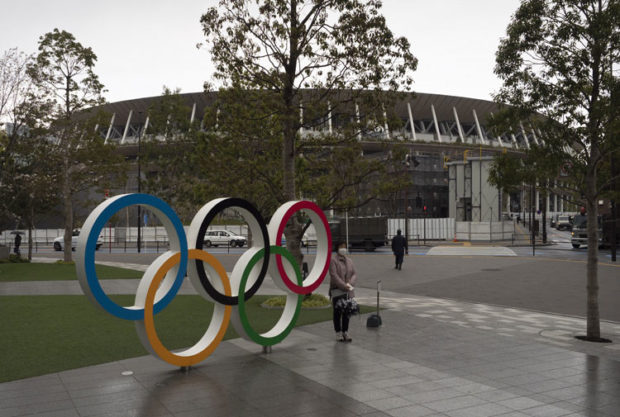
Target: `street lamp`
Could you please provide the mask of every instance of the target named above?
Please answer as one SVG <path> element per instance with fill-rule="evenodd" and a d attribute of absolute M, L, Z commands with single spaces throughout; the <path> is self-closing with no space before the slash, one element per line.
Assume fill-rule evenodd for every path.
<path fill-rule="evenodd" d="M 142 130 L 138 130 L 138 147 L 137 156 L 138 178 L 137 176 L 138 194 L 142 193 L 141 192 L 141 163 L 140 159 L 141 151 L 141 140 Z M 141 251 L 141 207 L 142 206 L 138 205 L 138 215 L 137 222 L 138 220 L 137 229 L 138 233 L 137 238 L 137 252 L 140 253 Z M 143 112 L 139 112 L 140 117 Z"/>

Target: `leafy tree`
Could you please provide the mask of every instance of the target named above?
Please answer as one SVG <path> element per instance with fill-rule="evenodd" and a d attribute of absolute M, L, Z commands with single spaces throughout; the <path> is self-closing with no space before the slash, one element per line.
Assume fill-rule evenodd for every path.
<path fill-rule="evenodd" d="M 58 200 L 53 187 L 58 179 L 53 162 L 48 157 L 50 146 L 31 130 L 30 132 L 21 136 L 12 149 L 11 155 L 6 157 L 4 166 L 6 171 L 0 186 L 0 193 L 5 196 L 4 207 L 14 220 L 16 224 L 20 224 L 28 229 L 28 259 L 32 259 L 32 251 L 33 245 L 32 234 L 37 216 L 46 213 L 54 207 Z"/>
<path fill-rule="evenodd" d="M 191 124 L 191 108 L 183 102 L 178 90 L 171 90 L 165 86 L 161 99 L 154 102 L 148 111 L 149 123 L 147 131 L 142 132 L 141 144 L 141 151 L 143 184 L 147 192 L 152 193 L 169 202 L 173 205 L 180 218 L 185 222 L 190 222 L 196 211 L 204 202 L 201 185 L 204 178 L 196 168 L 196 156 L 198 144 L 197 138 L 200 133 L 200 116 Z"/>
<path fill-rule="evenodd" d="M 64 261 L 71 261 L 71 238 L 74 221 L 74 198 L 76 194 L 93 186 L 103 184 L 122 171 L 118 155 L 114 154 L 112 145 L 106 145 L 95 129 L 103 116 L 92 108 L 104 102 L 102 95 L 104 88 L 94 71 L 97 58 L 91 48 L 85 47 L 70 33 L 56 29 L 39 38 L 38 54 L 33 64 L 29 66 L 28 72 L 36 88 L 33 100 L 50 108 L 46 118 L 48 133 L 48 140 L 55 145 L 47 157 L 55 161 L 60 177 L 60 193 L 64 214 Z"/>
<path fill-rule="evenodd" d="M 203 194 L 211 196 L 225 194 L 241 196 L 255 202 L 266 216 L 270 216 L 280 203 L 287 201 L 283 191 L 282 156 L 282 137 L 273 133 L 278 128 L 276 119 L 262 117 L 268 110 L 270 102 L 261 91 L 221 91 L 216 104 L 206 116 L 207 131 L 198 137 L 199 146 L 195 158 L 204 181 Z M 362 159 L 363 149 L 355 134 L 330 135 L 322 132 L 313 131 L 296 144 L 295 178 L 298 195 L 314 200 L 324 209 L 346 210 L 361 207 L 372 199 L 387 195 L 404 184 L 394 180 L 403 176 L 400 168 L 397 175 L 384 158 L 368 157 Z M 385 143 L 376 154 L 384 157 L 394 145 Z M 252 105 L 245 109 L 241 97 L 256 96 Z M 397 152 L 401 162 L 404 158 L 403 150 Z"/>
<path fill-rule="evenodd" d="M 15 47 L 4 52 L 0 58 L 0 126 L 5 126 L 5 131 L 1 131 L 0 142 L 0 187 L 6 189 L 14 177 L 10 166 L 15 156 L 15 150 L 19 136 L 25 129 L 23 113 L 20 109 L 26 104 L 28 94 L 31 89 L 31 84 L 26 69 L 32 58 Z M 0 203 L 0 213 L 4 219 L 10 219 L 14 222 L 18 220 L 10 209 L 12 198 L 1 198 Z M 13 194 L 3 192 L 3 196 L 12 196 Z"/>
<path fill-rule="evenodd" d="M 210 8 L 201 18 L 206 41 L 216 68 L 214 76 L 223 86 L 218 124 L 220 135 L 229 135 L 229 140 L 248 139 L 246 149 L 254 149 L 260 161 L 275 152 L 267 145 L 275 145 L 280 156 L 279 170 L 270 162 L 265 164 L 266 171 L 242 157 L 252 175 L 243 179 L 258 185 L 281 203 L 301 196 L 299 169 L 301 146 L 308 146 L 305 155 L 325 153 L 338 137 L 342 139 L 340 145 L 344 146 L 352 142 L 343 133 L 330 137 L 323 147 L 305 143 L 299 131 L 313 128 L 326 121 L 331 113 L 337 128 L 344 127 L 355 137 L 361 129 L 382 123 L 394 92 L 400 89 L 407 90 L 412 86 L 411 72 L 416 69 L 417 61 L 410 51 L 409 42 L 392 34 L 380 12 L 381 2 L 376 0 L 221 0 L 217 7 Z M 300 260 L 299 239 L 303 233 L 300 224 L 294 220 L 285 229 L 289 250 Z M 367 175 L 358 175 L 356 179 L 363 182 Z M 230 117 L 231 123 L 227 124 L 220 120 Z"/>
<path fill-rule="evenodd" d="M 20 226 L 28 228 L 28 259 L 32 258 L 32 231 L 37 216 L 51 209 L 57 200 L 52 190 L 57 180 L 57 175 L 48 157 L 50 141 L 45 140 L 42 122 L 48 109 L 43 103 L 37 102 L 33 84 L 27 73 L 27 69 L 34 58 L 13 48 L 4 53 L 0 61 L 0 118 L 6 122 L 7 130 L 3 134 L 0 150 L 0 193 L 3 197 L 0 202 L 0 213 L 3 219 L 2 223 L 16 228 Z"/>
<path fill-rule="evenodd" d="M 515 127 L 522 121 L 530 122 L 542 143 L 527 152 L 533 160 L 543 161 L 537 168 L 547 168 L 558 174 L 563 167 L 569 167 L 570 175 L 568 182 L 585 204 L 588 218 L 587 305 L 587 340 L 600 340 L 600 321 L 599 317 L 597 263 L 598 258 L 597 201 L 609 188 L 613 176 L 600 176 L 601 169 L 611 156 L 617 156 L 620 151 L 617 127 L 612 127 L 612 122 L 618 115 L 618 107 L 612 104 L 611 90 L 616 81 L 610 69 L 620 58 L 620 2 L 616 0 L 524 0 L 514 15 L 507 29 L 507 36 L 501 40 L 496 56 L 495 72 L 503 81 L 503 86 L 495 98 L 500 102 L 514 106 L 504 111 Z"/>

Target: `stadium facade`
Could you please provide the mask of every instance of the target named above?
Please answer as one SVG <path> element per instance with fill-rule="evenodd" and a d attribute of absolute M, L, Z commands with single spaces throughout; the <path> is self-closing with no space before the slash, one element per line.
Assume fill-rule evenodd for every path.
<path fill-rule="evenodd" d="M 374 200 L 364 206 L 349 213 L 353 216 L 385 215 L 394 218 L 454 218 L 458 221 L 476 220 L 475 201 L 459 201 L 459 183 L 455 179 L 455 172 L 463 172 L 467 175 L 467 160 L 488 160 L 500 152 L 521 153 L 540 139 L 530 126 L 521 125 L 512 132 L 499 135 L 493 133 L 487 124 L 490 115 L 499 111 L 499 105 L 491 101 L 446 95 L 418 93 L 398 98 L 384 114 L 389 114 L 391 120 L 378 120 L 373 129 L 360 132 L 356 137 L 362 145 L 365 158 L 386 158 L 392 143 L 404 146 L 411 158 L 409 164 L 402 163 L 402 169 L 411 176 L 412 185 L 389 200 Z M 114 194 L 138 191 L 137 157 L 139 153 L 139 142 L 151 139 L 149 131 L 149 112 L 163 96 L 153 96 L 104 104 L 102 108 L 110 117 L 108 123 L 97 126 L 98 132 L 108 143 L 116 143 L 120 152 L 130 165 L 128 181 L 124 187 L 109 192 Z M 180 93 L 180 98 L 188 110 L 188 121 L 200 121 L 208 108 L 217 104 L 217 93 Z M 508 196 L 498 196 L 489 211 L 495 220 L 499 220 L 502 213 L 524 211 L 530 206 L 529 192 L 525 191 Z M 312 124 L 312 128 L 300 131 L 302 135 L 337 132 L 343 122 L 342 118 L 330 116 Z M 547 199 L 548 212 L 574 211 L 575 207 L 566 205 L 560 196 L 550 195 Z M 60 228 L 62 221 L 58 213 L 50 213 L 37 221 L 36 228 Z M 77 196 L 77 200 L 95 202 L 104 198 L 100 191 L 92 190 Z M 79 227 L 90 209 L 77 204 L 75 208 L 75 227 Z M 128 210 L 126 217 L 127 226 L 134 222 L 136 214 Z M 533 203 L 537 211 L 544 205 L 538 193 Z"/>
<path fill-rule="evenodd" d="M 400 99 L 393 104 L 390 114 L 401 120 L 397 128 L 391 127 L 386 119 L 371 131 L 360 132 L 358 136 L 364 150 L 364 155 L 370 157 L 386 151 L 386 143 L 396 143 L 406 146 L 415 163 L 403 167 L 411 176 L 413 185 L 390 202 L 375 201 L 358 210 L 354 215 L 372 215 L 383 214 L 392 216 L 423 217 L 450 217 L 449 161 L 463 161 L 470 157 L 491 157 L 500 152 L 522 152 L 538 141 L 538 134 L 529 126 L 521 125 L 511 133 L 495 134 L 487 126 L 488 117 L 499 110 L 499 105 L 491 101 L 462 97 L 434 94 L 416 93 Z M 111 115 L 109 125 L 99 127 L 99 132 L 106 141 L 117 143 L 121 152 L 130 160 L 135 160 L 138 150 L 138 141 L 149 137 L 149 110 L 162 96 L 157 96 L 110 103 L 103 106 L 104 110 Z M 207 108 L 214 105 L 217 98 L 216 93 L 200 93 L 180 94 L 181 100 L 190 110 L 187 115 L 190 121 L 199 120 Z M 526 196 L 518 193 L 502 200 L 501 206 L 494 210 L 497 216 L 503 212 L 517 212 L 523 209 Z M 336 130 L 338 121 L 328 117 L 312 128 L 301 132 L 302 136 L 321 131 L 325 133 Z M 560 197 L 551 195 L 546 202 L 550 212 L 566 210 Z M 130 181 L 125 189 L 130 192 L 137 190 L 137 175 L 130 175 Z M 539 195 L 535 202 L 536 210 L 543 205 Z"/>

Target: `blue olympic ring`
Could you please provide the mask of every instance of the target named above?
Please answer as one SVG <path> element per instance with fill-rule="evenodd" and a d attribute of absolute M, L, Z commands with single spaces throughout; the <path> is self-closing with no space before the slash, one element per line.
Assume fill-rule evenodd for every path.
<path fill-rule="evenodd" d="M 86 282 L 79 280 L 84 293 L 89 296 L 94 303 L 116 317 L 127 320 L 144 320 L 144 309 L 136 306 L 128 307 L 119 306 L 107 296 L 101 287 L 95 271 L 95 255 L 96 245 L 100 232 L 111 217 L 121 209 L 134 205 L 146 206 L 151 210 L 155 212 L 163 223 L 174 229 L 176 236 L 169 236 L 171 250 L 179 252 L 181 257 L 176 275 L 168 291 L 154 306 L 154 313 L 158 313 L 170 303 L 180 288 L 186 273 L 188 258 L 188 245 L 186 235 L 181 221 L 169 205 L 157 197 L 147 194 L 125 194 L 109 199 L 106 205 L 101 205 L 91 213 L 84 224 L 84 229 L 90 229 L 90 233 L 86 237 L 85 245 L 80 234 L 77 251 L 76 264 L 79 277 L 86 276 Z"/>

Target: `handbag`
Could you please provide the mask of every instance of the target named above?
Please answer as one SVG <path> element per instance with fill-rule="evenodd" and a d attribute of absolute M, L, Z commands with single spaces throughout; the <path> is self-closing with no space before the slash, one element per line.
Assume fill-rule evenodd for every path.
<path fill-rule="evenodd" d="M 358 304 L 354 298 L 350 298 L 348 297 L 342 297 L 337 299 L 334 305 L 335 309 L 342 311 L 342 313 L 348 316 L 355 315 L 360 313 L 360 308 Z"/>

